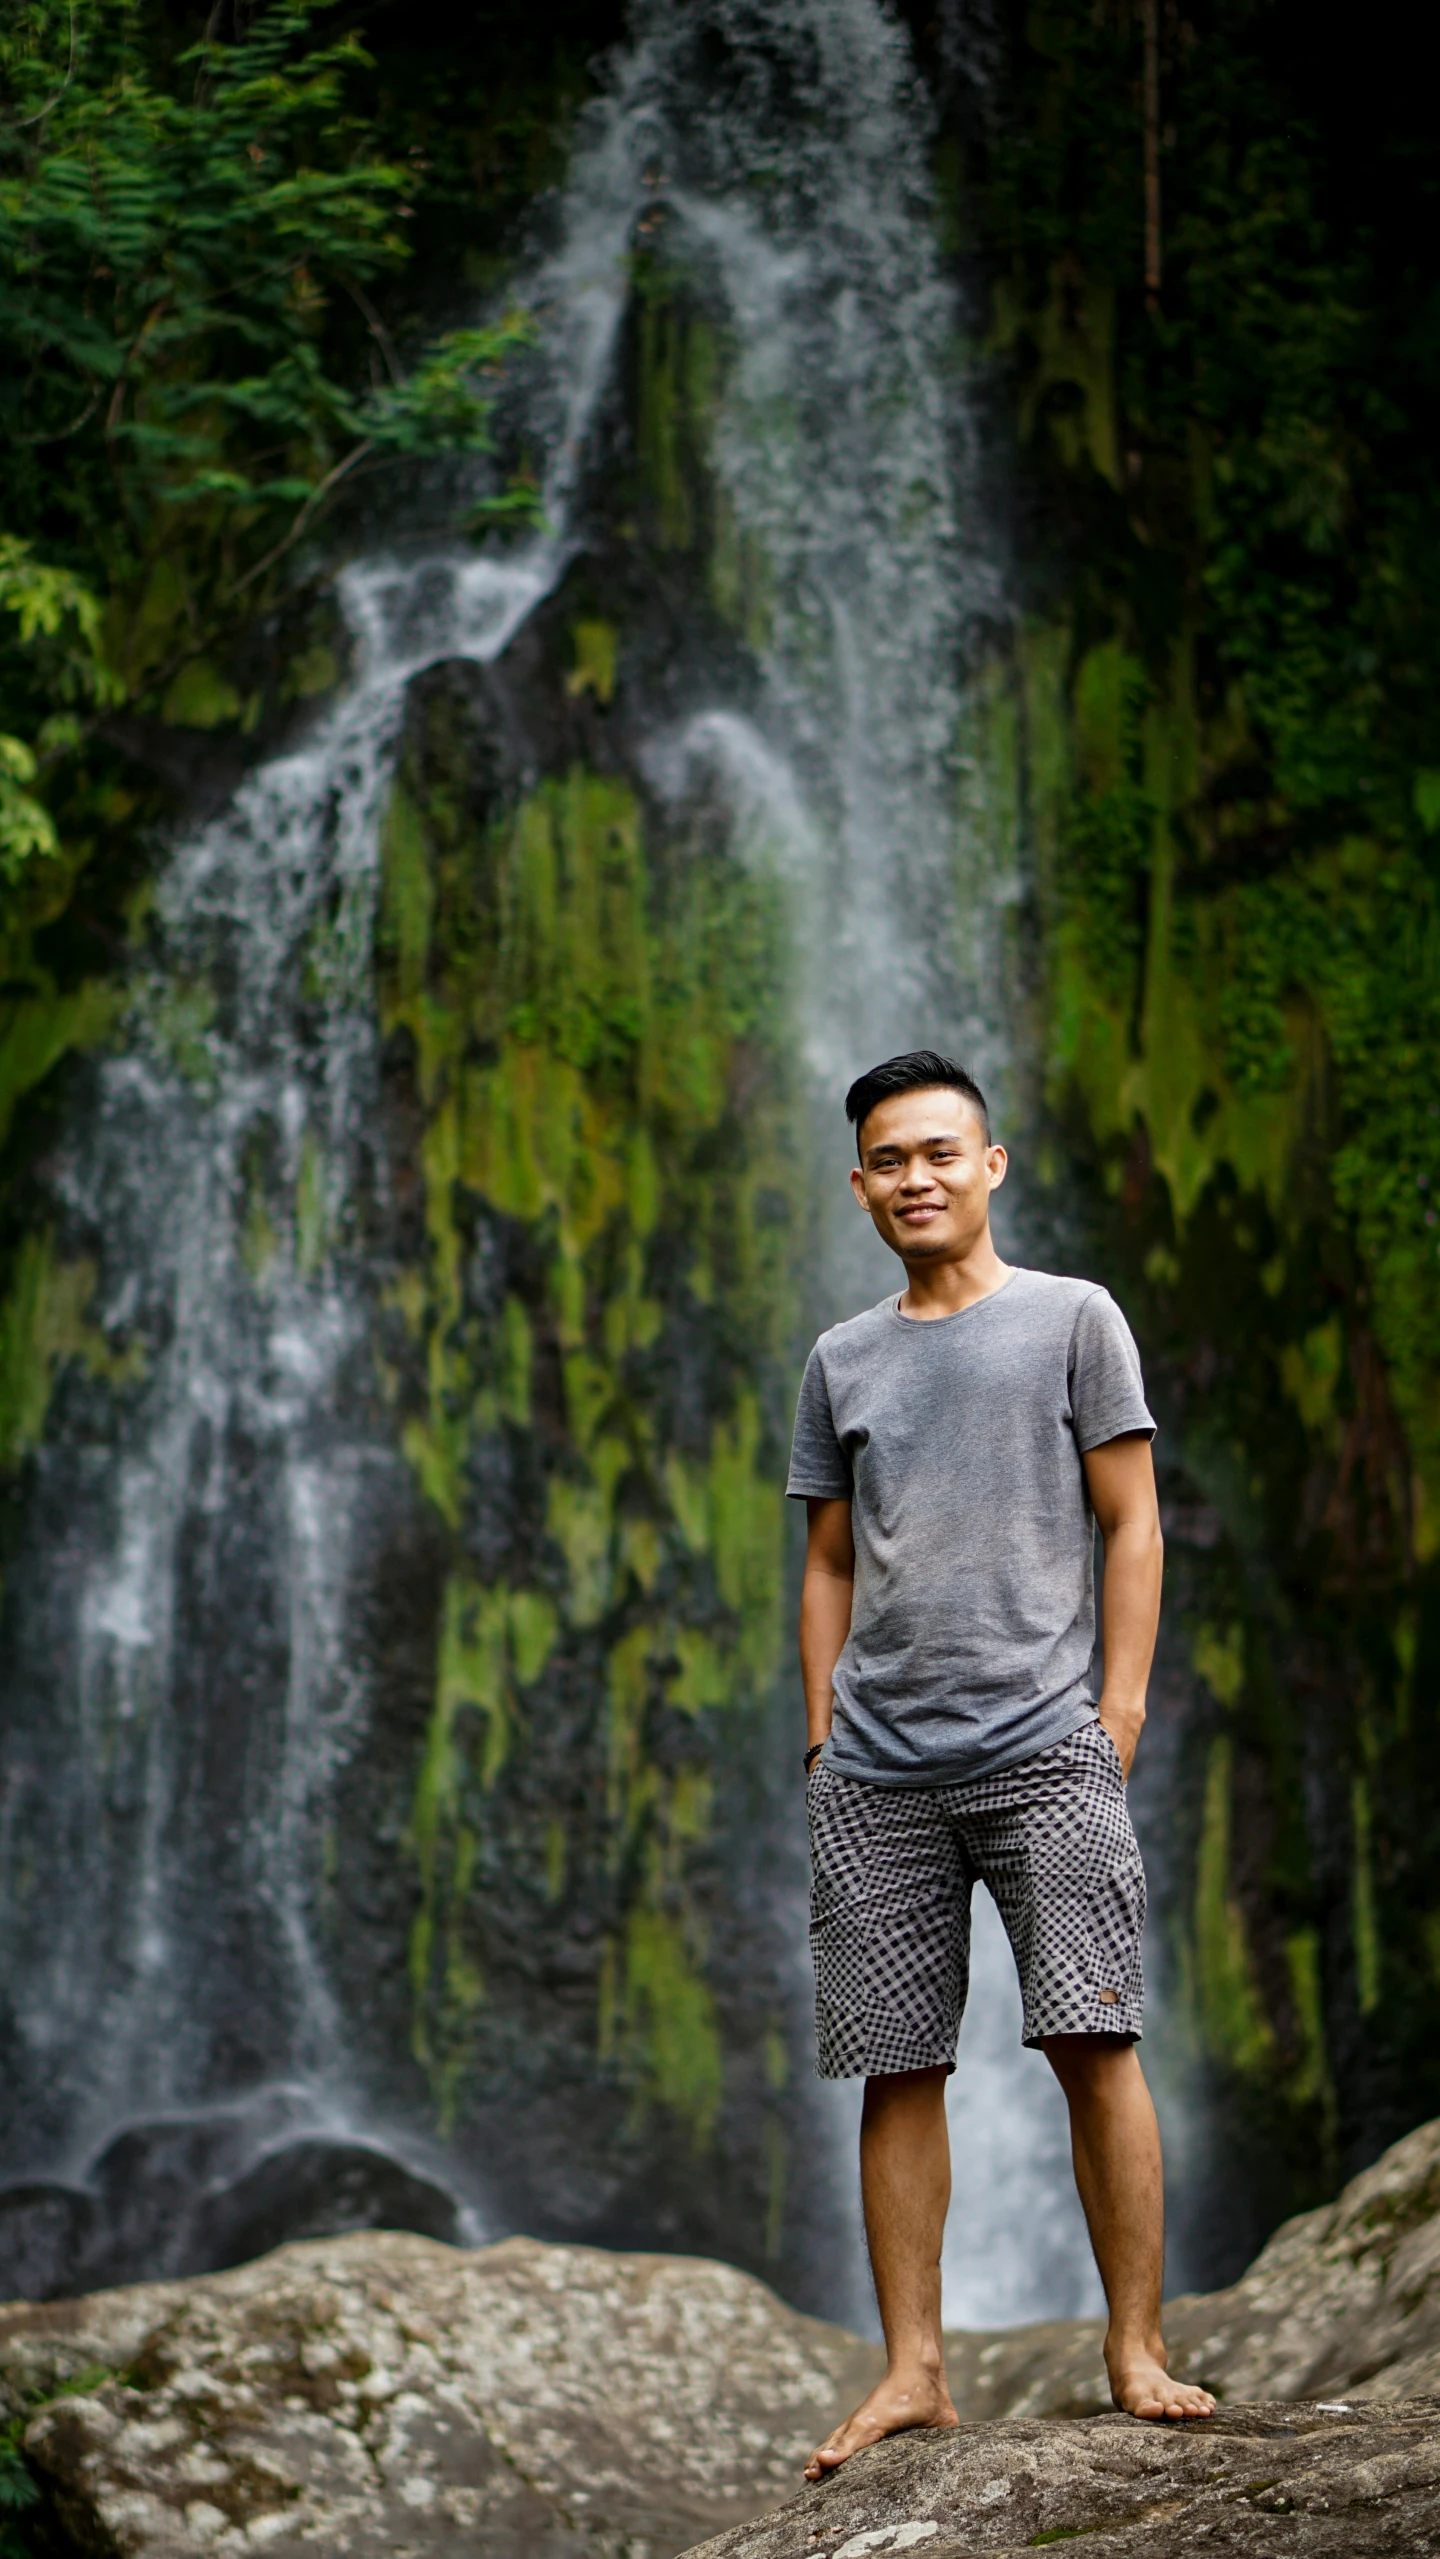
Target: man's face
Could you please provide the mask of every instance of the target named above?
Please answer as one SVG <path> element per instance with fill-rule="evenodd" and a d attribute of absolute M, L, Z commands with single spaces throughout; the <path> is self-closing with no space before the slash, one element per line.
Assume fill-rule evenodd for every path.
<path fill-rule="evenodd" d="M 905 1260 L 962 1257 L 986 1230 L 991 1193 L 1003 1179 L 1008 1160 L 1003 1146 L 987 1145 L 981 1119 L 964 1096 L 947 1087 L 919 1089 L 884 1101 L 870 1111 L 860 1129 L 861 1165 L 850 1173 L 852 1189 L 884 1241 Z"/>

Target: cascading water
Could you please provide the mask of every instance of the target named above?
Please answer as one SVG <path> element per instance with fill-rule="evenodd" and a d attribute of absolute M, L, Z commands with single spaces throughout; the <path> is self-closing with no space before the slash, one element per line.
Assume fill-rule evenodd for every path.
<path fill-rule="evenodd" d="M 666 823 L 700 804 L 723 810 L 738 858 L 784 880 L 795 932 L 795 1039 L 813 1097 L 812 1317 L 829 1322 L 892 1285 L 890 1265 L 844 1202 L 839 1096 L 858 1067 L 902 1045 L 958 1047 L 1003 1087 L 1008 1056 L 990 985 L 1002 882 L 986 882 L 958 845 L 959 668 L 967 627 L 999 594 L 972 487 L 956 310 L 934 255 L 921 104 L 900 33 L 872 0 L 709 0 L 683 12 L 649 9 L 580 143 L 564 197 L 561 247 L 528 288 L 544 326 L 530 425 L 550 453 L 546 532 L 506 559 L 440 554 L 360 563 L 340 583 L 357 659 L 350 689 L 302 748 L 264 767 L 164 868 L 123 1048 L 104 1063 L 54 1162 L 56 1217 L 99 1245 L 98 1334 L 144 1344 L 145 1382 L 100 1424 L 83 1413 L 42 1465 L 26 1569 L 11 1591 L 14 1758 L 5 1796 L 3 1919 L 14 2092 L 4 2173 L 38 2182 L 14 2195 L 15 2289 L 46 2280 L 46 2248 L 72 2276 L 181 2262 L 154 2234 L 105 2249 L 139 2126 L 167 2126 L 166 2175 L 237 2192 L 277 2144 L 355 2161 L 368 2143 L 411 2183 L 391 2213 L 473 2234 L 484 2226 L 486 2182 L 377 2101 L 336 1985 L 324 1914 L 334 1790 L 373 1711 L 364 1587 L 405 1498 L 405 1467 L 372 1373 L 376 1292 L 365 1243 L 397 1174 L 380 1126 L 372 952 L 381 812 L 412 677 L 448 659 L 498 662 L 575 556 L 589 433 L 609 384 L 636 245 L 680 275 L 722 349 L 712 415 L 717 575 L 741 595 L 754 681 L 707 673 L 643 727 L 638 762 Z M 958 2192 L 947 2265 L 947 2316 L 974 2323 L 1088 2307 L 1092 2277 L 1063 2159 L 1060 2105 L 1041 2062 L 1019 2053 L 1008 1953 L 984 1910 L 954 2109 Z M 277 1233 L 264 1203 L 277 1184 L 294 1202 L 293 1234 Z M 54 2230 L 65 2211 L 105 2222 L 94 2245 Z M 827 2135 L 838 2158 L 850 2107 L 838 2097 Z M 852 2313 L 861 2309 L 859 2235 L 851 2223 Z M 269 2226 L 232 2213 L 223 2246 Z"/>
<path fill-rule="evenodd" d="M 343 2144 L 378 2133 L 358 2084 L 320 1940 L 329 1797 L 370 1707 L 356 1590 L 358 1520 L 379 1509 L 398 1454 L 376 1426 L 367 1369 L 374 1296 L 355 1231 L 363 1200 L 389 1179 L 374 1139 L 377 1063 L 372 954 L 379 819 L 409 681 L 439 659 L 494 660 L 564 568 L 566 514 L 622 317 L 634 176 L 612 125 L 576 166 L 561 249 L 533 281 L 550 323 L 536 402 L 551 430 L 544 531 L 508 561 L 461 555 L 361 562 L 339 581 L 357 660 L 350 690 L 302 748 L 263 767 L 219 818 L 179 845 L 162 874 L 124 1050 L 106 1063 L 53 1181 L 60 1213 L 103 1245 L 98 1330 L 151 1345 L 145 1388 L 126 1425 L 89 1465 L 62 1450 L 36 1524 L 45 1567 L 14 1607 L 12 1729 L 24 1734 L 7 1783 L 5 1929 L 13 2077 L 6 2168 L 70 2180 L 76 2198 L 66 2221 L 63 2189 L 12 2197 L 13 2292 L 46 2280 L 52 2254 L 105 2275 L 117 2178 L 156 2170 L 169 2230 L 144 2233 L 150 2271 L 183 2261 L 194 2240 L 172 2189 L 188 2177 L 229 2192 L 275 2144 Z M 423 2185 L 423 2146 L 383 2136 L 421 2175 L 391 2180 L 393 2210 L 455 2220 Z M 292 1239 L 271 1232 L 253 1177 L 270 1149 L 297 1207 Z M 92 2243 L 90 2195 L 110 2206 Z"/>

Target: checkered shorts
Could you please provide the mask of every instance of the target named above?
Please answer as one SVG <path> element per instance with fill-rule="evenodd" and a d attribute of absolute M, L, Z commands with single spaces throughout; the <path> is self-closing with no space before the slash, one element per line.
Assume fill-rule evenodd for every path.
<path fill-rule="evenodd" d="M 900 1789 L 846 1778 L 818 1762 L 807 1787 L 812 1856 L 811 1939 L 816 1974 L 818 2070 L 827 2079 L 953 2067 L 968 1984 L 971 1893 L 977 1878 L 988 1885 L 1014 1951 L 1024 2002 L 1023 2042 L 1076 2033 L 1140 2037 L 1144 2002 L 1140 1944 L 1146 1909 L 1145 1880 L 1116 1751 L 1098 1719 L 1019 1765 L 976 1783 Z"/>

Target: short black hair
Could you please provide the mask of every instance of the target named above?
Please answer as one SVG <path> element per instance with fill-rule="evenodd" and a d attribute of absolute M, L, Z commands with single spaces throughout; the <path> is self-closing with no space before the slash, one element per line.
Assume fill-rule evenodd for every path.
<path fill-rule="evenodd" d="M 982 1126 L 987 1147 L 992 1141 L 988 1106 L 978 1083 L 963 1067 L 938 1052 L 922 1050 L 898 1055 L 872 1068 L 853 1082 L 846 1096 L 845 1111 L 855 1129 L 858 1155 L 863 1124 L 870 1112 L 882 1101 L 910 1091 L 944 1086 L 959 1092 L 974 1109 Z"/>

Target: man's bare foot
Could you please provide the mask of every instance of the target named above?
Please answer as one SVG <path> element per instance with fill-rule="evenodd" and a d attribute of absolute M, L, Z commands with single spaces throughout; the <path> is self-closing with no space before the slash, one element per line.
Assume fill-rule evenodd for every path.
<path fill-rule="evenodd" d="M 888 2371 L 862 2404 L 811 2456 L 803 2475 L 815 2481 L 845 2462 L 855 2452 L 894 2433 L 916 2427 L 954 2427 L 960 2422 L 942 2376 L 918 2367 L 907 2372 Z"/>
<path fill-rule="evenodd" d="M 1122 2360 L 1107 2358 L 1113 2403 L 1117 2408 L 1146 2420 L 1180 2420 L 1210 2417 L 1216 2405 L 1214 2396 L 1202 2387 L 1172 2380 L 1159 2356 L 1141 2351 Z"/>

